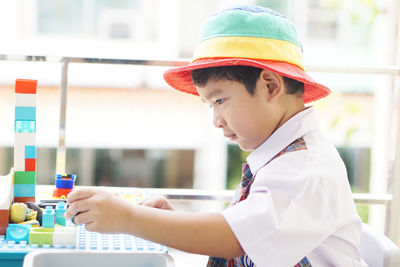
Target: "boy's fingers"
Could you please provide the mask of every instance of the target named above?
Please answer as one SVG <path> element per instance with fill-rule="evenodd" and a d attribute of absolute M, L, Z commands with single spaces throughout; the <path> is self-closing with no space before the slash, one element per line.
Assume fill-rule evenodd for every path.
<path fill-rule="evenodd" d="M 148 206 L 152 207 L 154 205 L 155 201 L 153 198 L 146 198 L 148 199 L 143 200 L 141 204 L 141 205 Z"/>
<path fill-rule="evenodd" d="M 87 231 L 94 232 L 99 231 L 99 228 L 98 230 L 96 222 L 90 222 L 85 224 L 85 228 Z"/>
<path fill-rule="evenodd" d="M 68 204 L 70 204 L 77 200 L 85 199 L 90 197 L 94 195 L 96 192 L 96 190 L 94 189 L 77 189 L 68 194 L 67 201 Z"/>
<path fill-rule="evenodd" d="M 67 219 L 69 219 L 75 216 L 79 213 L 85 212 L 89 210 L 90 208 L 90 201 L 84 200 L 79 200 L 81 201 L 76 201 L 70 205 L 66 212 L 64 216 Z"/>
<path fill-rule="evenodd" d="M 86 212 L 82 212 L 74 216 L 74 223 L 78 225 L 83 224 L 92 223 L 94 221 L 91 215 L 90 216 L 90 211 L 84 211 Z"/>

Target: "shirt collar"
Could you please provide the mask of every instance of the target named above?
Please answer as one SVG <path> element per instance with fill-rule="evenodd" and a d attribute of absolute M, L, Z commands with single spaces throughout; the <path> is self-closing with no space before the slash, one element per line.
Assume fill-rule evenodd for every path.
<path fill-rule="evenodd" d="M 251 171 L 253 175 L 270 160 L 277 154 L 297 139 L 303 136 L 309 132 L 313 130 L 318 128 L 315 112 L 313 107 L 310 107 L 298 113 L 287 121 L 282 125 L 271 135 L 267 139 L 247 157 L 247 161 L 249 165 Z"/>

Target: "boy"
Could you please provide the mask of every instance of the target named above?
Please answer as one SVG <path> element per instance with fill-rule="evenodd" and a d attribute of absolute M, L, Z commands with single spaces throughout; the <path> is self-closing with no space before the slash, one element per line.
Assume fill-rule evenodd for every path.
<path fill-rule="evenodd" d="M 191 213 L 174 211 L 165 198 L 154 198 L 146 201 L 141 205 L 133 206 L 106 192 L 88 189 L 72 192 L 67 199 L 70 205 L 65 217 L 71 218 L 91 231 L 129 233 L 188 252 L 211 255 L 208 266 L 365 266 L 359 255 L 360 230 L 361 222 L 356 212 L 344 165 L 337 152 L 321 135 L 317 126 L 313 108 L 306 108 L 304 104 L 321 98 L 329 94 L 328 88 L 316 82 L 306 74 L 301 64 L 302 50 L 293 25 L 287 18 L 268 9 L 255 6 L 239 6 L 218 13 L 207 20 L 203 28 L 202 40 L 194 52 L 194 57 L 190 65 L 166 71 L 164 79 L 176 89 L 197 95 L 213 109 L 213 124 L 222 130 L 225 136 L 238 144 L 243 150 L 252 151 L 245 164 L 243 177 L 231 206 L 221 213 Z"/>

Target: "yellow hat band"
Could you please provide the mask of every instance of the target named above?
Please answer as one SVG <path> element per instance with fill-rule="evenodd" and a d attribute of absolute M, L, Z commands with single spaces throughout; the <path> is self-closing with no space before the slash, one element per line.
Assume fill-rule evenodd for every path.
<path fill-rule="evenodd" d="M 201 58 L 211 58 L 215 57 L 222 58 L 244 58 L 264 60 L 270 60 L 286 62 L 293 64 L 305 70 L 302 64 L 302 52 L 300 47 L 290 42 L 282 40 L 266 38 L 252 37 L 234 37 L 230 36 L 228 37 L 218 37 L 206 40 L 199 43 L 195 50 L 192 60 L 193 62 Z"/>

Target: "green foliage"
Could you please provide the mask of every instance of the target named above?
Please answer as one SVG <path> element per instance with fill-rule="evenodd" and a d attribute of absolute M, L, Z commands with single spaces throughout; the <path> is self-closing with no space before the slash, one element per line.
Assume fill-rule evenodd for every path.
<path fill-rule="evenodd" d="M 369 210 L 369 206 L 365 205 L 357 205 L 356 208 L 359 215 L 361 219 L 364 223 L 368 223 Z"/>
<path fill-rule="evenodd" d="M 237 145 L 230 144 L 229 146 L 228 144 L 228 164 L 227 183 L 226 188 L 229 189 L 236 189 L 237 185 L 241 182 L 242 163 L 246 163 L 246 159 L 250 152 L 246 152 L 241 150 Z"/>
<path fill-rule="evenodd" d="M 349 140 L 351 140 L 351 137 L 359 130 L 355 127 L 351 127 L 347 129 L 345 137 L 346 137 L 345 140 L 345 145 L 348 146 L 349 144 Z"/>
<path fill-rule="evenodd" d="M 336 127 L 339 123 L 341 120 L 339 116 L 338 116 L 333 119 L 332 120 L 330 124 L 330 126 L 332 129 Z"/>
<path fill-rule="evenodd" d="M 346 106 L 346 111 L 352 115 L 355 115 L 360 113 L 361 111 L 361 105 L 359 103 L 355 102 L 349 102 Z"/>
<path fill-rule="evenodd" d="M 369 28 L 375 20 L 379 14 L 383 12 L 378 5 L 378 0 L 320 0 L 320 4 L 324 7 L 331 9 L 334 13 L 340 9 L 346 9 L 350 11 L 349 15 L 352 22 L 356 25 L 365 25 Z"/>

